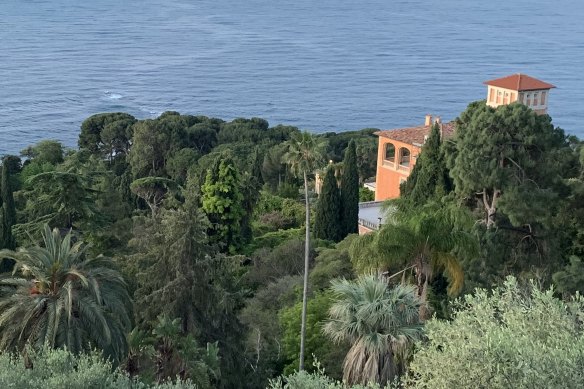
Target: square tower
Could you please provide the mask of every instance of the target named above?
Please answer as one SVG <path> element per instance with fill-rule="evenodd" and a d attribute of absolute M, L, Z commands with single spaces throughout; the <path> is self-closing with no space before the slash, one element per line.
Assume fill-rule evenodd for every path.
<path fill-rule="evenodd" d="M 524 74 L 518 73 L 513 75 L 484 82 L 488 87 L 487 104 L 495 108 L 501 105 L 509 104 L 518 101 L 534 110 L 538 114 L 547 114 L 549 90 L 556 87 L 555 86 Z"/>

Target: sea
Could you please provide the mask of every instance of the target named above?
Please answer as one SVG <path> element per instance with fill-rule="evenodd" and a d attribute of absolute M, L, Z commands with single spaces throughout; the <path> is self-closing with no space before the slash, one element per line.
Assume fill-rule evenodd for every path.
<path fill-rule="evenodd" d="M 556 85 L 549 97 L 549 112 L 555 124 L 584 139 L 584 0 L 573 0 L 265 0 L 0 0 L 0 154 L 19 153 L 24 147 L 44 139 L 55 139 L 75 148 L 81 122 L 94 113 L 118 111 L 127 112 L 139 118 L 153 118 L 168 110 L 229 120 L 238 117 L 263 117 L 272 125 L 285 124 L 316 132 L 353 130 L 371 127 L 385 129 L 422 124 L 425 114 L 439 115 L 445 120 L 455 118 L 472 101 L 486 98 L 485 80 L 522 72 Z"/>

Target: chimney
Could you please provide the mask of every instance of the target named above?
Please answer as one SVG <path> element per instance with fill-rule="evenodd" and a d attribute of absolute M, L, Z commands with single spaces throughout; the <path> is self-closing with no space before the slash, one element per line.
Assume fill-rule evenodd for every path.
<path fill-rule="evenodd" d="M 425 126 L 429 126 L 432 125 L 432 115 L 428 114 L 426 114 L 425 117 Z"/>
<path fill-rule="evenodd" d="M 434 123 L 439 124 L 443 123 L 441 122 L 441 118 L 442 117 L 438 116 L 434 119 Z"/>

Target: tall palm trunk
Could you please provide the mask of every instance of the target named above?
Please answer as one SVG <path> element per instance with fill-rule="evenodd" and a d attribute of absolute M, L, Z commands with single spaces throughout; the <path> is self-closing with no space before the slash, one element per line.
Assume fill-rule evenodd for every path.
<path fill-rule="evenodd" d="M 301 325 L 301 340 L 299 362 L 299 369 L 300 371 L 304 370 L 305 339 L 306 331 L 307 302 L 308 286 L 309 264 L 310 230 L 310 214 L 308 194 L 308 183 L 306 170 L 303 172 L 304 178 L 305 206 L 306 217 L 305 218 L 306 229 L 305 242 L 305 263 L 304 274 L 303 299 Z"/>
<path fill-rule="evenodd" d="M 418 295 L 421 301 L 421 304 L 419 310 L 419 317 L 422 322 L 428 319 L 430 313 L 427 300 L 428 288 L 428 284 L 430 276 L 430 267 L 427 260 L 423 255 L 419 255 L 415 262 L 416 281 L 417 291 Z"/>

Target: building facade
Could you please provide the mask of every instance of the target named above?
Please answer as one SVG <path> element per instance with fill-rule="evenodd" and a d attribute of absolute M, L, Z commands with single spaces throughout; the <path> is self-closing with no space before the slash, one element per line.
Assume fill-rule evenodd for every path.
<path fill-rule="evenodd" d="M 380 201 L 400 197 L 400 184 L 406 181 L 429 134 L 433 125 L 437 123 L 440 127 L 442 138 L 447 138 L 453 135 L 455 127 L 454 122 L 442 123 L 440 117 L 434 118 L 430 115 L 426 115 L 424 125 L 376 132 L 379 138 L 378 145 L 377 168 L 375 187 L 375 200 Z M 492 107 L 509 104 L 517 101 L 528 106 L 538 114 L 547 114 L 549 91 L 556 86 L 526 75 L 519 73 L 505 77 L 484 82 L 487 87 L 487 104 Z"/>
<path fill-rule="evenodd" d="M 484 82 L 488 89 L 487 94 L 487 105 L 495 108 L 501 105 L 509 104 L 517 101 L 529 107 L 538 114 L 547 114 L 549 90 L 556 87 L 553 85 L 523 74 L 519 73 L 505 77 Z"/>
<path fill-rule="evenodd" d="M 379 138 L 378 147 L 375 200 L 380 201 L 399 197 L 400 193 L 400 185 L 407 180 L 415 164 L 422 147 L 430 133 L 433 125 L 436 124 L 440 127 L 442 137 L 449 137 L 453 134 L 454 123 L 442 123 L 440 117 L 433 118 L 432 115 L 426 115 L 424 125 L 419 126 L 376 132 Z"/>

